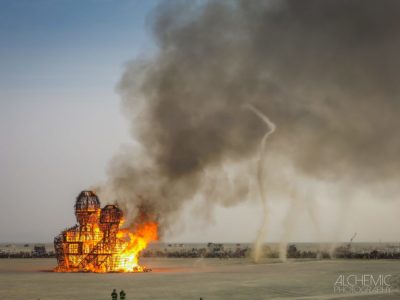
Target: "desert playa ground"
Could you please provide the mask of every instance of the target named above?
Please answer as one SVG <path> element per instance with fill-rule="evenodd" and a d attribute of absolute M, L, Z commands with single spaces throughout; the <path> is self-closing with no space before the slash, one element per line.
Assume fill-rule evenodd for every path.
<path fill-rule="evenodd" d="M 125 290 L 128 299 L 197 299 L 201 297 L 205 300 L 218 299 L 346 299 L 350 298 L 359 299 L 399 299 L 400 295 L 398 288 L 400 284 L 400 260 L 290 260 L 283 263 L 272 260 L 266 260 L 256 265 L 247 259 L 202 259 L 174 258 L 149 258 L 141 260 L 143 264 L 153 269 L 153 272 L 137 274 L 129 273 L 100 274 L 78 273 L 54 273 L 50 271 L 56 264 L 55 259 L 0 259 L 0 299 L 10 299 L 21 300 L 25 299 L 58 300 L 83 299 L 94 300 L 111 299 L 110 294 L 113 288 Z M 346 275 L 353 274 L 359 275 L 370 274 L 377 276 L 381 274 L 390 274 L 390 293 L 367 294 L 353 293 L 340 294 L 334 292 L 334 284 L 340 274 Z"/>

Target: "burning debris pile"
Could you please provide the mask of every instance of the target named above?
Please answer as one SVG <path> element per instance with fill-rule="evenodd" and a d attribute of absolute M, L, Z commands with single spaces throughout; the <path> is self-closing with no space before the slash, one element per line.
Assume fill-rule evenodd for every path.
<path fill-rule="evenodd" d="M 134 228 L 124 229 L 120 228 L 123 223 L 123 211 L 116 205 L 107 205 L 101 209 L 99 199 L 95 193 L 91 191 L 82 191 L 77 198 L 75 205 L 75 214 L 79 224 L 65 230 L 54 239 L 54 243 L 58 265 L 55 269 L 56 272 L 145 272 L 151 270 L 144 267 L 140 266 L 138 262 L 138 257 L 141 251 L 145 249 L 150 241 L 158 240 L 158 224 L 155 222 L 148 222 L 144 220 L 135 224 Z"/>

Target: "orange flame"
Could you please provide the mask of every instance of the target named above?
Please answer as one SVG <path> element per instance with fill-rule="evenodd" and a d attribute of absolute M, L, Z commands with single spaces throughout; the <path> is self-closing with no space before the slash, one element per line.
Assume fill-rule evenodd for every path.
<path fill-rule="evenodd" d="M 78 223 L 74 226 L 61 232 L 54 240 L 55 251 L 58 265 L 55 269 L 56 272 L 141 272 L 150 271 L 147 268 L 139 265 L 139 255 L 146 248 L 150 242 L 158 240 L 158 223 L 154 221 L 155 217 L 148 214 L 148 209 L 142 205 L 138 207 L 138 213 L 132 226 L 128 229 L 120 229 L 125 220 L 122 211 L 117 204 L 109 204 L 102 208 L 100 206 L 100 202 L 96 195 L 91 191 L 83 191 L 77 198 L 75 205 L 75 213 Z"/>
<path fill-rule="evenodd" d="M 158 240 L 158 224 L 155 222 L 144 222 L 146 223 L 136 225 L 135 230 L 116 228 L 115 234 L 111 237 L 96 224 L 87 225 L 84 229 L 77 230 L 73 228 L 69 230 L 65 231 L 65 242 L 62 244 L 64 256 L 64 261 L 55 268 L 55 272 L 81 272 L 79 271 L 100 273 L 107 272 L 145 272 L 150 270 L 145 267 L 139 265 L 139 255 L 147 247 L 150 242 Z"/>
<path fill-rule="evenodd" d="M 157 223 L 153 222 L 149 222 L 147 223 L 138 225 L 134 233 L 131 232 L 127 229 L 121 229 L 117 234 L 118 238 L 125 241 L 123 249 L 119 255 L 119 260 L 116 266 L 117 271 L 128 272 L 142 272 L 146 269 L 138 264 L 138 260 L 140 252 L 146 248 L 150 242 L 158 240 L 158 227 Z"/>

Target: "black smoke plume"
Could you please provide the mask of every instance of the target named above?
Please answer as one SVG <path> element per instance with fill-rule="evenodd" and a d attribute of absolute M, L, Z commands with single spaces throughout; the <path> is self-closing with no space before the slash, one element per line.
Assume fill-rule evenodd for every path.
<path fill-rule="evenodd" d="M 131 149 L 126 149 L 112 160 L 109 170 L 108 189 L 116 199 L 128 206 L 147 205 L 157 217 L 164 231 L 178 217 L 184 203 L 199 195 L 203 195 L 205 207 L 214 204 L 233 205 L 247 198 L 252 174 L 244 166 L 257 156 L 260 142 L 266 132 L 265 124 L 249 110 L 243 109 L 244 105 L 251 105 L 264 114 L 276 124 L 278 129 L 268 142 L 267 156 L 271 162 L 278 156 L 299 175 L 324 181 L 339 181 L 370 188 L 398 178 L 400 167 L 400 97 L 400 58 L 400 0 L 312 0 L 244 1 L 208 1 L 164 2 L 153 14 L 152 26 L 158 51 L 150 58 L 138 58 L 128 64 L 119 86 L 124 112 L 131 121 L 133 138 L 138 143 Z"/>

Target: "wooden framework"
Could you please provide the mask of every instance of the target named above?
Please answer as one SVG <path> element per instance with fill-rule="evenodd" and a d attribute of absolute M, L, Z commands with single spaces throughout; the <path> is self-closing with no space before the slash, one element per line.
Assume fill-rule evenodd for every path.
<path fill-rule="evenodd" d="M 54 243 L 58 265 L 55 270 L 59 272 L 116 272 L 121 270 L 124 263 L 119 255 L 122 251 L 124 246 L 124 241 L 118 238 L 117 234 L 122 220 L 123 214 L 121 210 L 115 205 L 107 205 L 101 209 L 99 200 L 96 194 L 91 191 L 82 191 L 76 199 L 75 208 L 75 213 L 78 224 L 61 232 L 54 240 Z"/>

